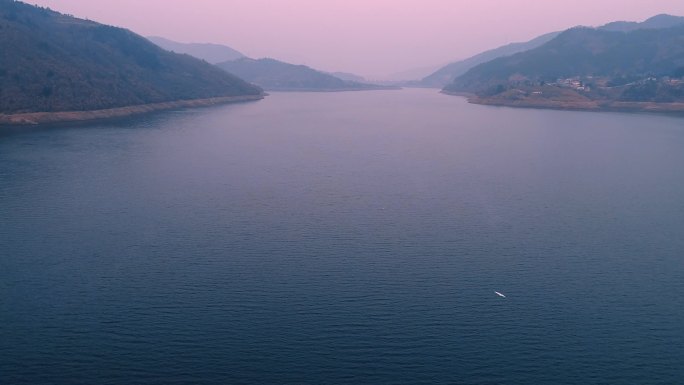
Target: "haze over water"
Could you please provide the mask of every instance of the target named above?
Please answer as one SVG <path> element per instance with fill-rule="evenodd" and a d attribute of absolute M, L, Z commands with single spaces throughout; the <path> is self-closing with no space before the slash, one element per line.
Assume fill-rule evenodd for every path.
<path fill-rule="evenodd" d="M 652 115 L 522 110 L 471 105 L 461 98 L 438 95 L 433 89 L 347 93 L 274 94 L 259 102 L 156 114 L 121 122 L 0 132 L 0 373 L 5 383 L 104 384 L 138 383 L 421 384 L 674 384 L 684 379 L 684 173 L 684 130 L 681 118 Z"/>
<path fill-rule="evenodd" d="M 162 36 L 176 41 L 225 44 L 253 58 L 270 57 L 297 64 L 305 64 L 320 70 L 350 72 L 372 79 L 400 78 L 394 80 L 418 80 L 446 64 L 510 43 L 527 41 L 546 33 L 560 31 L 580 25 L 597 26 L 618 20 L 641 21 L 660 13 L 684 15 L 684 3 L 680 0 L 575 0 L 571 1 L 507 0 L 281 0 L 119 0 L 111 3 L 88 0 L 34 0 L 31 2 L 62 12 L 130 29 L 145 36 Z M 406 73 L 410 69 L 412 77 Z"/>

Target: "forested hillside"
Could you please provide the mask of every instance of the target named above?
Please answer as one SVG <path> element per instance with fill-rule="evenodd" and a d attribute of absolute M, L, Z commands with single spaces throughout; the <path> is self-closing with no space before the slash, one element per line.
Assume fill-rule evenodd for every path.
<path fill-rule="evenodd" d="M 171 101 L 242 95 L 260 95 L 261 89 L 191 56 L 172 53 L 164 50 L 131 31 L 76 18 L 49 10 L 10 0 L 0 0 L 0 103 L 0 113 L 45 112 L 92 110 Z"/>

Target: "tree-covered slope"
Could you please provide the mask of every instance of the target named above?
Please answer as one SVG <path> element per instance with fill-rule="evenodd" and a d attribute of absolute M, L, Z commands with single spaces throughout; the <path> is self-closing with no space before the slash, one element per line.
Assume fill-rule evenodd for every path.
<path fill-rule="evenodd" d="M 12 0 L 0 0 L 0 103 L 0 113 L 47 112 L 103 109 L 143 104 L 226 96 L 257 95 L 262 92 L 259 88 L 191 56 L 172 53 L 161 49 L 144 38 L 127 30 L 80 19 Z"/>

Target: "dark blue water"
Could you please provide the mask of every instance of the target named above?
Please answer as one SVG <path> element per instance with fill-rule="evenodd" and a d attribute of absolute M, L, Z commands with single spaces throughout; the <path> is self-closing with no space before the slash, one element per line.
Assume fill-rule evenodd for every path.
<path fill-rule="evenodd" d="M 463 99 L 420 90 L 319 94 L 277 93 L 260 102 L 157 114 L 124 122 L 0 132 L 0 384 L 676 384 L 684 380 L 684 119 L 653 115 L 520 110 L 469 105 Z"/>

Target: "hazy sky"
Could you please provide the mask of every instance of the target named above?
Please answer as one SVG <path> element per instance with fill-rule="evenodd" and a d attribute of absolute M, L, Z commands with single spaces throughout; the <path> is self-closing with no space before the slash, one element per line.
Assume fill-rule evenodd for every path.
<path fill-rule="evenodd" d="M 437 66 L 515 41 L 524 41 L 545 33 L 578 25 L 598 25 L 617 20 L 642 20 L 659 13 L 684 15 L 684 0 L 374 0 L 118 0 L 112 1 L 90 0 L 27 0 L 27 2 L 49 7 L 55 10 L 104 23 L 128 28 L 142 35 L 157 35 L 184 42 L 209 42 L 226 44 L 251 57 L 271 57 L 299 64 L 306 64 L 323 70 L 352 72 L 376 79 L 408 69 Z"/>

